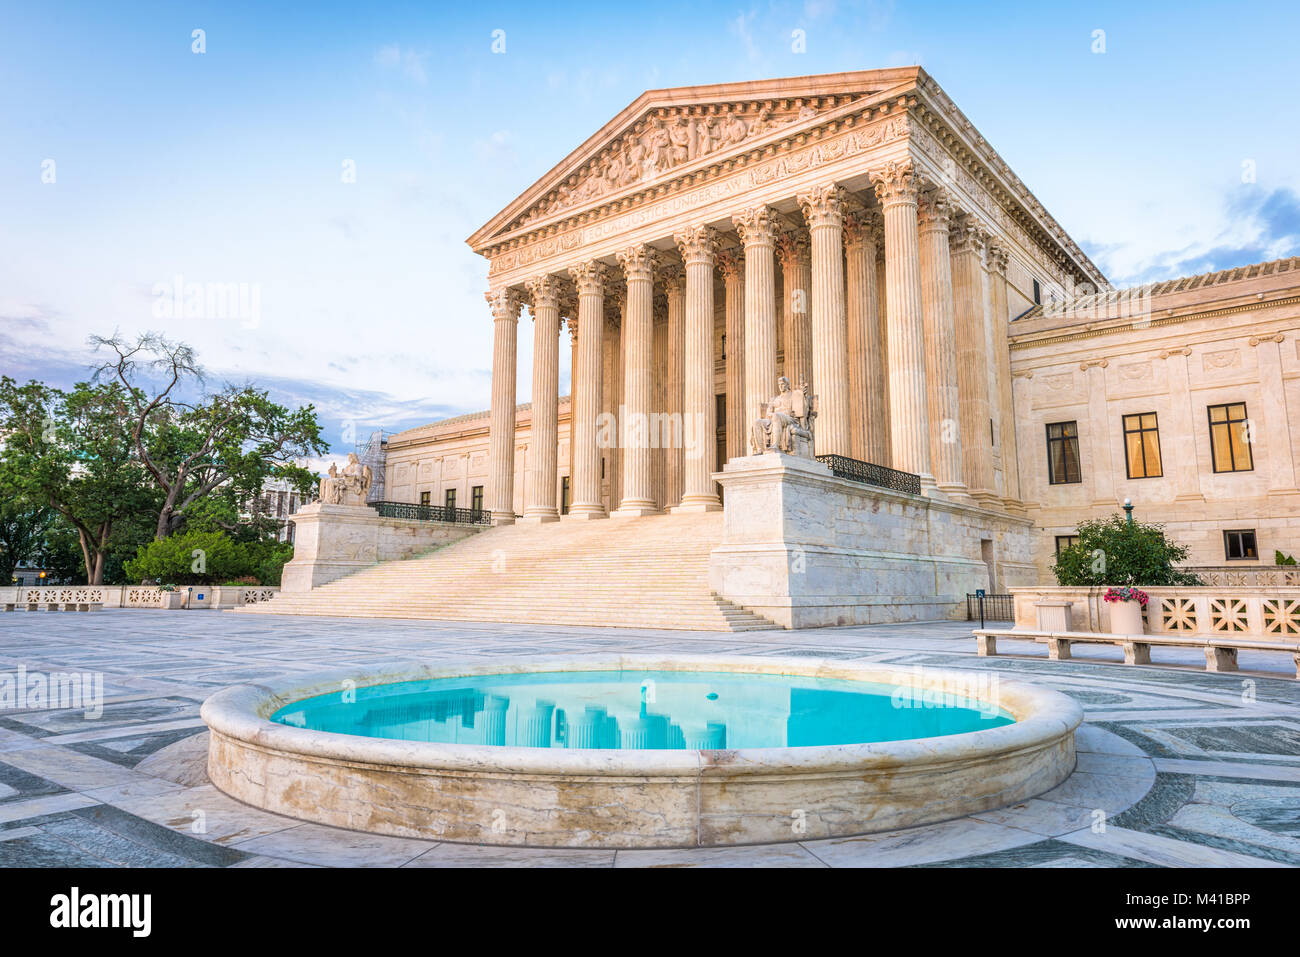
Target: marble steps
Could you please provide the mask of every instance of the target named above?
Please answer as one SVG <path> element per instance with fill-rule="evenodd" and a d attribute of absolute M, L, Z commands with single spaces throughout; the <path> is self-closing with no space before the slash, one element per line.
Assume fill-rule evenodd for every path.
<path fill-rule="evenodd" d="M 708 587 L 709 554 L 722 538 L 722 514 L 713 514 L 504 526 L 486 530 L 458 543 L 406 560 L 381 564 L 320 587 L 307 594 L 286 595 L 241 609 L 244 613 L 445 620 L 729 631 L 744 631 L 775 628 L 771 622 L 714 594 Z"/>

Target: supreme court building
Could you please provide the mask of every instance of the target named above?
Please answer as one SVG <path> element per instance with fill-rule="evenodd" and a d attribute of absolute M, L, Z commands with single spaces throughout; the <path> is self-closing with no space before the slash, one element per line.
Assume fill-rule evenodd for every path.
<path fill-rule="evenodd" d="M 825 594 L 877 586 L 841 577 L 843 567 L 953 550 L 946 591 L 1044 582 L 1055 549 L 1084 518 L 1115 512 L 1128 497 L 1142 520 L 1164 522 L 1200 566 L 1272 562 L 1274 550 L 1300 552 L 1296 450 L 1300 442 L 1300 261 L 1285 259 L 1118 292 L 928 74 L 910 67 L 651 91 L 638 98 L 468 239 L 489 262 L 487 300 L 495 331 L 491 410 L 398 433 L 387 442 L 387 498 L 408 502 L 490 509 L 494 523 L 572 522 L 633 517 L 729 509 L 723 550 L 749 548 L 718 581 L 740 574 L 757 549 L 811 549 L 840 569 Z M 752 453 L 750 433 L 783 376 L 815 398 L 815 461 Z M 831 471 L 888 490 L 886 497 L 857 497 L 829 480 Z M 534 324 L 534 355 L 517 355 L 517 328 L 524 311 Z M 559 395 L 561 343 L 572 349 L 572 395 Z M 516 395 L 517 364 L 531 363 L 532 395 Z M 821 529 L 802 538 L 789 530 L 802 521 Z M 776 587 L 770 577 L 736 591 Z M 895 594 L 915 580 L 890 579 Z"/>

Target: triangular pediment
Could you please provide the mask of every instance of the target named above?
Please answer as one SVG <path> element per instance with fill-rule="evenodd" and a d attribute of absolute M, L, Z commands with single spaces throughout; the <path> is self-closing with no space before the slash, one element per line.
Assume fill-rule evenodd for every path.
<path fill-rule="evenodd" d="M 922 71 L 917 67 L 900 68 L 646 91 L 469 238 L 468 245 L 480 252 L 505 237 L 561 221 L 585 209 L 603 205 L 750 150 L 820 122 L 858 102 L 915 88 Z"/>

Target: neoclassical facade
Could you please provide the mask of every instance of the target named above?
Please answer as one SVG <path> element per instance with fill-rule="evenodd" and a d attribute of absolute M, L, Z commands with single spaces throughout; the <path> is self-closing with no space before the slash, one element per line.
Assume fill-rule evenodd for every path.
<path fill-rule="evenodd" d="M 917 476 L 923 496 L 963 511 L 964 524 L 1031 526 L 1024 554 L 999 558 L 1045 575 L 1056 545 L 1085 517 L 1111 512 L 1132 497 L 1143 520 L 1164 521 L 1192 547 L 1195 564 L 1224 564 L 1223 534 L 1252 525 L 1255 555 L 1297 548 L 1296 456 L 1300 393 L 1295 271 L 1290 261 L 1164 284 L 1137 295 L 1117 292 L 930 77 L 915 67 L 646 92 L 474 234 L 468 244 L 489 261 L 487 300 L 495 330 L 491 411 L 399 434 L 388 443 L 390 497 L 443 505 L 454 488 L 456 505 L 490 508 L 494 523 L 572 521 L 718 510 L 724 465 L 749 454 L 750 428 L 784 376 L 816 397 L 815 454 L 865 462 Z M 1253 475 L 1224 477 L 1221 456 L 1244 455 L 1233 429 L 1248 435 Z M 560 348 L 571 349 L 572 395 L 559 396 Z M 518 323 L 534 323 L 533 355 L 518 355 Z M 532 367 L 532 396 L 516 395 L 519 363 Z M 1153 458 L 1132 468 L 1129 452 Z"/>

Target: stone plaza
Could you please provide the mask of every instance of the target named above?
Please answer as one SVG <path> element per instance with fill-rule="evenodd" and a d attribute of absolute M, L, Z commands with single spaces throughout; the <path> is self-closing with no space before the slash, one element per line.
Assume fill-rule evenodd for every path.
<path fill-rule="evenodd" d="M 965 624 L 941 623 L 728 635 L 638 630 L 388 621 L 359 626 L 355 619 L 270 617 L 122 609 L 92 615 L 0 616 L 0 674 L 96 671 L 103 674 L 102 716 L 87 722 L 80 710 L 32 709 L 0 715 L 0 866 L 354 867 L 573 866 L 589 867 L 796 866 L 1094 867 L 1289 866 L 1300 864 L 1300 707 L 1293 684 L 1269 657 L 1243 655 L 1241 678 L 1198 673 L 1194 654 L 1179 659 L 1188 668 L 1123 668 L 1112 651 L 1087 650 L 1071 663 L 1050 662 L 1027 641 L 1007 648 L 1024 656 L 977 660 Z M 741 847 L 619 851 L 489 847 L 391 837 L 312 824 L 251 808 L 220 793 L 206 780 L 207 736 L 198 712 L 202 700 L 226 686 L 326 668 L 366 666 L 377 659 L 488 662 L 615 649 L 879 662 L 900 668 L 989 669 L 1061 691 L 1083 706 L 1086 721 L 1077 734 L 1078 768 L 1061 787 L 1015 806 L 917 828 L 848 838 Z"/>

